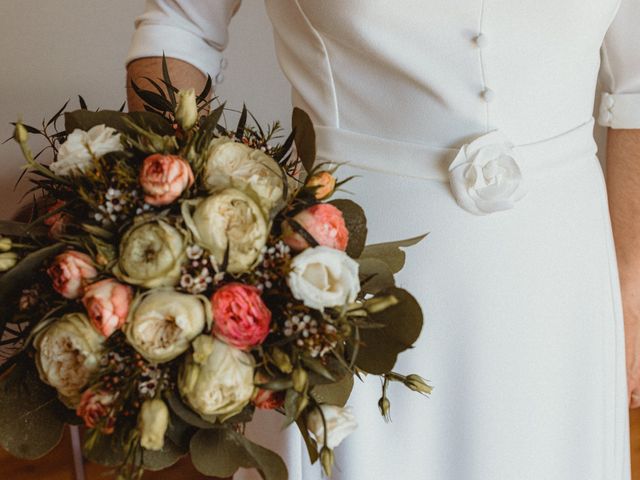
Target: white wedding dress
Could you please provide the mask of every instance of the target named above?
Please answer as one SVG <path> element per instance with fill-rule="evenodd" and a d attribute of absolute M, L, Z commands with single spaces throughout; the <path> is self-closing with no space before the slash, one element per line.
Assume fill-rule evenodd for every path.
<path fill-rule="evenodd" d="M 397 371 L 422 373 L 435 387 L 429 399 L 394 385 L 391 391 L 392 424 L 385 424 L 376 409 L 381 387 L 374 378 L 356 386 L 352 400 L 361 426 L 337 450 L 336 480 L 630 480 L 630 472 L 625 358 L 620 290 L 605 187 L 592 133 L 594 100 L 601 102 L 599 123 L 615 128 L 640 128 L 640 0 L 266 0 L 280 65 L 292 85 L 292 103 L 308 111 L 318 128 L 318 149 L 322 159 L 351 162 L 340 174 L 360 174 L 348 187 L 369 214 L 370 243 L 431 233 L 422 243 L 407 250 L 407 265 L 397 278 L 422 303 L 426 324 L 416 348 L 401 356 Z M 239 0 L 149 0 L 137 28 L 128 59 L 165 54 L 188 61 L 214 77 L 219 71 L 229 23 Z M 295 428 L 280 432 L 281 418 L 267 411 L 250 428 L 251 437 L 285 455 L 292 480 L 320 480 L 319 468 L 308 466 L 305 449 Z M 596 81 L 601 67 L 607 93 L 595 100 Z M 466 161 L 474 161 L 479 169 L 466 171 Z M 247 470 L 236 478 L 259 478 Z"/>

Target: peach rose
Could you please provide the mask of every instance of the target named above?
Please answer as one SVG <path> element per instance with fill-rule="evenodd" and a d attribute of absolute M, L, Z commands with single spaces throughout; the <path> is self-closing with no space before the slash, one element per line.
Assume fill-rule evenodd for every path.
<path fill-rule="evenodd" d="M 212 295 L 211 300 L 214 321 L 212 333 L 217 337 L 234 347 L 245 350 L 260 344 L 264 341 L 270 331 L 271 312 L 262 301 L 260 292 L 257 288 L 239 283 L 230 283 L 220 288 Z"/>
<path fill-rule="evenodd" d="M 68 224 L 70 219 L 69 215 L 62 211 L 58 211 L 44 220 L 44 224 L 49 227 L 49 236 L 54 239 L 60 237 Z M 65 206 L 65 202 L 61 200 L 57 200 L 48 210 L 48 212 L 52 212 L 58 210 Z"/>
<path fill-rule="evenodd" d="M 251 402 L 258 408 L 263 409 L 268 409 L 272 410 L 280 407 L 284 404 L 285 396 L 286 391 L 276 391 L 258 388 Z"/>
<path fill-rule="evenodd" d="M 106 279 L 87 286 L 82 300 L 92 324 L 100 333 L 106 337 L 111 335 L 125 323 L 129 311 L 129 307 L 132 299 L 133 293 L 131 288 L 112 279 Z"/>
<path fill-rule="evenodd" d="M 194 177 L 191 168 L 187 162 L 178 156 L 172 155 L 154 154 L 144 159 L 139 178 L 140 183 L 145 193 L 145 200 L 148 204 L 156 206 L 161 206 L 169 204 L 181 196 L 184 190 L 190 187 L 194 181 Z"/>
<path fill-rule="evenodd" d="M 53 282 L 54 289 L 62 296 L 69 299 L 76 299 L 82 295 L 85 283 L 89 281 L 97 276 L 97 272 L 90 257 L 88 255 L 75 251 L 70 250 L 57 255 L 47 271 Z"/>
<path fill-rule="evenodd" d="M 294 216 L 293 220 L 299 224 L 320 246 L 324 246 L 342 251 L 346 250 L 349 238 L 349 233 L 347 228 L 341 211 L 336 207 L 331 204 L 325 203 L 320 203 L 306 209 Z M 289 247 L 296 251 L 304 250 L 310 246 L 307 240 L 301 235 L 294 230 L 290 223 L 285 220 L 283 227 L 284 241 Z"/>
<path fill-rule="evenodd" d="M 326 171 L 320 171 L 309 178 L 305 185 L 309 188 L 313 188 L 315 198 L 319 200 L 327 198 L 334 192 L 336 184 L 336 178 L 330 173 Z"/>
<path fill-rule="evenodd" d="M 99 427 L 101 432 L 105 434 L 109 434 L 113 433 L 115 424 L 115 417 L 111 415 L 110 409 L 114 401 L 114 396 L 106 391 L 95 392 L 88 388 L 82 395 L 80 402 L 76 410 L 76 415 L 83 419 L 86 428 L 95 428 Z"/>

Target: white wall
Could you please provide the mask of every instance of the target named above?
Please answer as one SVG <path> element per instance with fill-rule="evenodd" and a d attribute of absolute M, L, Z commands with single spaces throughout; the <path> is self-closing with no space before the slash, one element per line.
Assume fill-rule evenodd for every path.
<path fill-rule="evenodd" d="M 68 98 L 77 108 L 77 95 L 81 94 L 91 107 L 118 108 L 124 100 L 124 59 L 133 29 L 133 20 L 143 7 L 143 0 L 0 0 L 0 142 L 12 134 L 11 122 L 20 117 L 28 124 L 39 124 L 44 116 L 51 116 Z M 279 118 L 288 126 L 291 108 L 288 83 L 280 72 L 273 49 L 272 31 L 261 0 L 244 0 L 239 12 L 232 21 L 230 46 L 225 53 L 229 61 L 224 80 L 216 92 L 231 106 L 241 108 L 243 100 L 263 124 Z M 17 191 L 12 191 L 23 161 L 15 142 L 0 145 L 0 218 L 9 218 L 28 184 L 24 181 Z"/>

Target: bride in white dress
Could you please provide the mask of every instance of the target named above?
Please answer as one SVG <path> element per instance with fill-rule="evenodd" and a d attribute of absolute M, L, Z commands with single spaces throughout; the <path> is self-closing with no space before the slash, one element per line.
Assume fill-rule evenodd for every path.
<path fill-rule="evenodd" d="M 628 393 L 637 391 L 636 296 L 640 274 L 639 215 L 640 155 L 640 0 L 395 0 L 266 0 L 281 69 L 292 84 L 292 103 L 308 111 L 317 127 L 319 156 L 326 160 L 351 162 L 341 173 L 362 175 L 348 186 L 369 214 L 370 243 L 431 232 L 428 238 L 408 251 L 407 267 L 397 278 L 422 304 L 427 325 L 415 349 L 402 355 L 398 371 L 417 371 L 436 387 L 428 400 L 399 388 L 390 391 L 393 424 L 385 424 L 378 412 L 379 384 L 370 380 L 356 386 L 352 400 L 361 427 L 336 450 L 335 480 L 629 480 Z M 149 0 L 137 28 L 128 58 L 130 75 L 157 77 L 158 55 L 171 56 L 174 75 L 184 83 L 202 82 L 202 72 L 218 75 L 227 41 L 227 26 L 240 0 Z M 250 427 L 250 436 L 285 456 L 292 480 L 318 480 L 319 468 L 308 466 L 305 449 L 295 429 L 280 432 L 280 417 L 264 414 Z M 609 198 L 593 140 L 594 100 L 601 104 L 598 122 L 610 128 Z M 624 300 L 630 379 L 627 385 L 622 293 Z M 606 94 L 595 100 L 598 72 L 605 78 Z M 608 198 L 611 202 L 620 264 L 616 262 Z M 255 472 L 245 471 L 235 478 L 257 478 Z"/>

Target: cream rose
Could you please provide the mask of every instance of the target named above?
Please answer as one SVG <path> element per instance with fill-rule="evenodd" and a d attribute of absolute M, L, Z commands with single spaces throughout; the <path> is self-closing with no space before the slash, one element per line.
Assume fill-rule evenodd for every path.
<path fill-rule="evenodd" d="M 56 388 L 61 399 L 69 406 L 76 407 L 80 399 L 80 393 L 87 383 L 91 374 L 97 370 L 102 352 L 103 338 L 91 325 L 88 318 L 84 314 L 76 313 L 70 313 L 46 326 L 35 335 L 34 342 L 36 352 L 35 361 L 42 381 Z"/>
<path fill-rule="evenodd" d="M 223 261 L 228 247 L 229 257 L 227 271 L 231 273 L 240 273 L 251 269 L 257 260 L 261 250 L 266 242 L 268 234 L 268 224 L 260 207 L 246 194 L 234 188 L 227 188 L 199 201 L 183 203 L 183 216 L 197 243 L 211 252 L 219 266 Z M 191 212 L 193 204 L 196 208 Z"/>
<path fill-rule="evenodd" d="M 209 145 L 204 181 L 205 185 L 212 191 L 232 187 L 245 191 L 252 192 L 267 215 L 283 198 L 283 174 L 281 168 L 274 159 L 262 151 L 234 141 L 227 137 L 222 137 L 213 140 Z"/>
<path fill-rule="evenodd" d="M 66 140 L 61 146 L 58 153 L 56 161 L 50 164 L 50 169 L 57 175 L 65 176 L 73 173 L 78 174 L 86 172 L 91 166 L 94 158 L 98 158 L 110 152 L 122 150 L 120 135 L 115 129 L 102 125 L 96 125 L 88 131 L 76 129 L 69 135 Z"/>
<path fill-rule="evenodd" d="M 164 446 L 164 438 L 169 422 L 169 411 L 167 406 L 161 399 L 146 400 L 143 404 L 138 416 L 138 427 L 140 431 L 140 445 L 147 450 L 161 451 Z"/>
<path fill-rule="evenodd" d="M 129 317 L 124 327 L 128 342 L 147 360 L 154 363 L 161 363 L 169 361 L 179 356 L 188 349 L 192 340 L 203 331 L 205 327 L 211 324 L 211 306 L 206 297 L 180 293 L 168 288 L 162 288 L 149 291 L 137 298 L 131 307 Z"/>
<path fill-rule="evenodd" d="M 126 232 L 121 241 L 118 263 L 113 271 L 119 279 L 130 284 L 143 286 L 149 288 L 175 285 L 179 280 L 181 272 L 181 265 L 185 257 L 186 246 L 182 232 L 162 220 L 152 220 L 137 223 Z"/>
<path fill-rule="evenodd" d="M 297 299 L 302 301 L 307 306 L 321 311 L 327 307 L 341 306 L 354 301 L 360 289 L 360 284 L 358 275 L 359 265 L 344 252 L 323 246 L 308 248 L 293 258 L 287 281 L 293 295 Z"/>
<path fill-rule="evenodd" d="M 463 146 L 449 166 L 449 178 L 452 191 L 457 202 L 462 208 L 476 215 L 484 215 L 498 211 L 512 208 L 527 192 L 521 170 L 518 164 L 513 145 L 499 131 L 495 130 L 479 137 L 469 144 Z"/>
<path fill-rule="evenodd" d="M 358 425 L 354 415 L 350 407 L 340 407 L 332 405 L 324 404 L 318 407 L 321 411 L 315 409 L 307 416 L 307 426 L 315 438 L 320 448 L 325 447 L 332 449 L 336 448 L 345 438 L 356 430 Z M 327 427 L 326 441 L 325 445 L 325 422 Z"/>
<path fill-rule="evenodd" d="M 181 371 L 179 381 L 179 389 L 186 402 L 199 414 L 207 416 L 219 416 L 223 420 L 237 414 L 250 402 L 254 392 L 254 360 L 252 356 L 208 335 L 200 335 L 193 343 L 193 351 Z"/>

